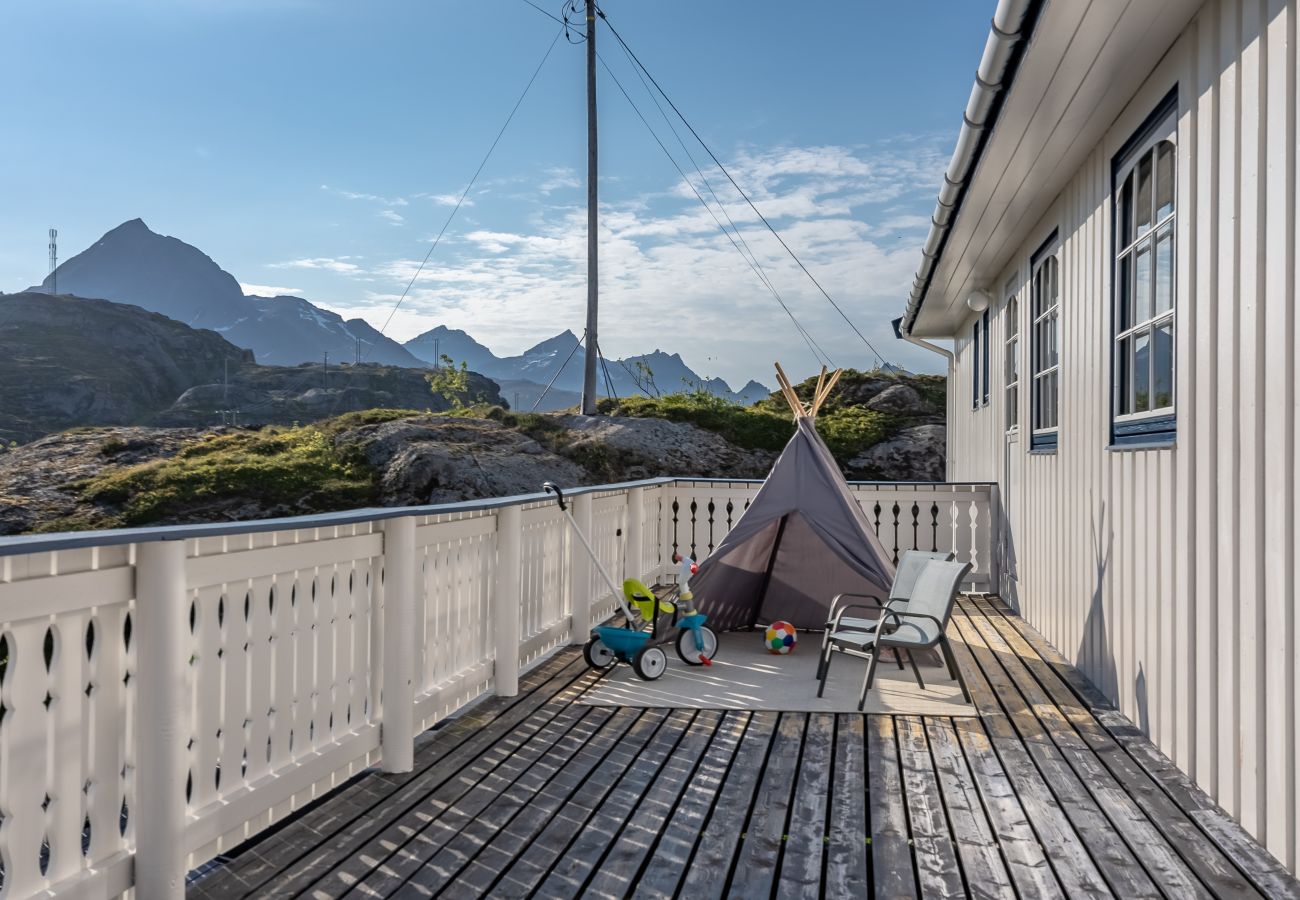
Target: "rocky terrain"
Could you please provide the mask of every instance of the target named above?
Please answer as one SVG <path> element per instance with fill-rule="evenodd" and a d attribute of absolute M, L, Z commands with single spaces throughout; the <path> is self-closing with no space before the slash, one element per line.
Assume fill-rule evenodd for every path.
<path fill-rule="evenodd" d="M 792 428 L 788 412 L 782 413 L 775 397 L 746 409 L 707 397 L 632 407 L 633 415 L 524 414 L 486 406 L 446 413 L 375 409 L 348 413 L 309 424 L 270 426 L 76 428 L 0 452 L 0 535 L 39 531 L 248 519 L 369 506 L 437 503 L 534 492 L 546 479 L 565 484 L 592 484 L 665 475 L 737 478 L 764 478 Z M 850 479 L 932 480 L 943 475 L 942 378 L 849 372 L 824 408 L 817 425 Z"/>
<path fill-rule="evenodd" d="M 451 408 L 452 400 L 431 390 L 427 370 L 374 364 L 324 366 L 324 362 L 285 367 L 256 365 L 251 352 L 235 346 L 215 331 L 192 328 L 163 315 L 122 303 L 28 292 L 0 297 L 0 443 L 26 442 L 69 427 L 107 425 L 208 426 L 225 422 L 252 424 L 307 422 L 349 411 L 379 407 L 439 411 Z M 503 403 L 495 382 L 470 372 L 461 402 Z"/>

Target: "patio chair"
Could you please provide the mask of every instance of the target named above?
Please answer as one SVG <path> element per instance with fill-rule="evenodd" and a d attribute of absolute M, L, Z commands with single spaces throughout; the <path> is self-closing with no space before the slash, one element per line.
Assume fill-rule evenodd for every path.
<path fill-rule="evenodd" d="M 883 601 L 875 594 L 841 593 L 833 598 L 827 619 L 816 676 L 820 680 L 824 680 L 825 669 L 829 664 L 829 636 L 836 631 L 875 632 L 880 612 L 887 603 L 905 610 L 906 604 L 926 563 L 931 560 L 950 561 L 954 555 L 949 551 L 906 550 L 901 554 L 888 598 Z M 852 610 L 867 610 L 874 614 L 869 617 L 844 615 Z M 903 665 L 900 651 L 896 651 L 896 660 L 901 670 Z"/>
<path fill-rule="evenodd" d="M 910 664 L 919 686 L 924 690 L 925 684 L 915 660 L 915 651 L 939 647 L 950 675 L 958 682 L 964 698 L 970 703 L 970 694 L 958 667 L 946 634 L 960 584 L 971 568 L 970 564 L 954 561 L 929 560 L 925 565 L 905 609 L 892 607 L 888 603 L 882 615 L 883 624 L 872 633 L 857 631 L 834 632 L 830 638 L 831 653 L 839 652 L 868 659 L 868 663 L 859 700 L 858 710 L 863 709 L 880 654 L 885 649 L 907 650 Z M 823 676 L 819 697 L 826 682 Z"/>

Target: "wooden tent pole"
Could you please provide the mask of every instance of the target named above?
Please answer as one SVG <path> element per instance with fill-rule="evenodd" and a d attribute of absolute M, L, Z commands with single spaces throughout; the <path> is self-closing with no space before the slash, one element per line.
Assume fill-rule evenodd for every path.
<path fill-rule="evenodd" d="M 807 411 L 803 406 L 779 362 L 775 366 L 779 385 L 796 418 L 807 415 Z"/>
<path fill-rule="evenodd" d="M 814 400 L 811 413 L 814 417 L 818 413 L 822 405 L 839 379 L 843 369 L 837 369 L 832 374 L 823 387 L 820 388 Z"/>

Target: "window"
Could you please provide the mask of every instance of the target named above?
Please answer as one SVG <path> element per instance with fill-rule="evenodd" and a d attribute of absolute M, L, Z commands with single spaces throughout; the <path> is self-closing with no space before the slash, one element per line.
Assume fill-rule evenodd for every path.
<path fill-rule="evenodd" d="M 971 355 L 972 409 L 978 409 L 980 405 L 981 388 L 980 383 L 980 333 L 978 319 L 973 326 L 972 334 Z"/>
<path fill-rule="evenodd" d="M 1175 142 L 1177 92 L 1172 92 L 1116 157 L 1114 167 L 1113 228 L 1114 264 L 1113 345 L 1113 444 L 1172 442 L 1174 437 L 1175 239 Z"/>
<path fill-rule="evenodd" d="M 1007 283 L 1004 289 L 1004 295 L 1007 299 L 1004 306 L 1004 395 L 1006 411 L 1006 427 L 1008 431 L 1018 430 L 1019 376 L 1019 322 L 1018 299 L 1016 295 L 1017 279 L 1013 276 Z"/>
<path fill-rule="evenodd" d="M 982 402 L 984 406 L 988 405 L 990 397 L 990 311 L 986 308 L 982 315 L 983 341 L 982 348 L 983 352 L 981 364 L 983 384 L 982 391 Z"/>
<path fill-rule="evenodd" d="M 1057 446 L 1059 414 L 1058 400 L 1059 392 L 1060 306 L 1060 284 L 1057 234 L 1053 234 L 1032 257 L 1030 286 L 1032 363 L 1031 398 L 1032 422 L 1031 449 L 1052 450 Z"/>

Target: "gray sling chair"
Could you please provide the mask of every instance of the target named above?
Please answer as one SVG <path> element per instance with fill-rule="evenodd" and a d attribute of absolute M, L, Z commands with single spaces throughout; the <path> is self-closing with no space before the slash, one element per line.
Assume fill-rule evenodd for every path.
<path fill-rule="evenodd" d="M 954 553 L 947 551 L 906 550 L 901 554 L 888 597 L 885 601 L 875 594 L 841 593 L 832 599 L 824 632 L 820 658 L 816 676 L 820 680 L 824 680 L 825 670 L 830 660 L 830 635 L 837 631 L 875 632 L 880 612 L 888 602 L 898 608 L 904 608 L 927 561 L 933 560 L 950 561 Z M 844 615 L 850 611 L 871 611 L 871 617 Z M 903 669 L 902 656 L 895 652 L 899 668 Z"/>
<path fill-rule="evenodd" d="M 946 632 L 961 582 L 971 568 L 971 564 L 954 561 L 929 560 L 925 565 L 905 608 L 887 603 L 881 618 L 884 624 L 874 632 L 844 631 L 830 634 L 831 653 L 840 652 L 869 659 L 858 705 L 859 710 L 863 710 L 880 654 L 885 649 L 906 650 L 918 684 L 923 690 L 925 685 L 915 661 L 914 652 L 939 646 L 950 676 L 959 683 L 965 701 L 970 702 L 970 695 L 958 668 Z M 825 672 L 818 692 L 820 697 L 825 684 Z"/>

